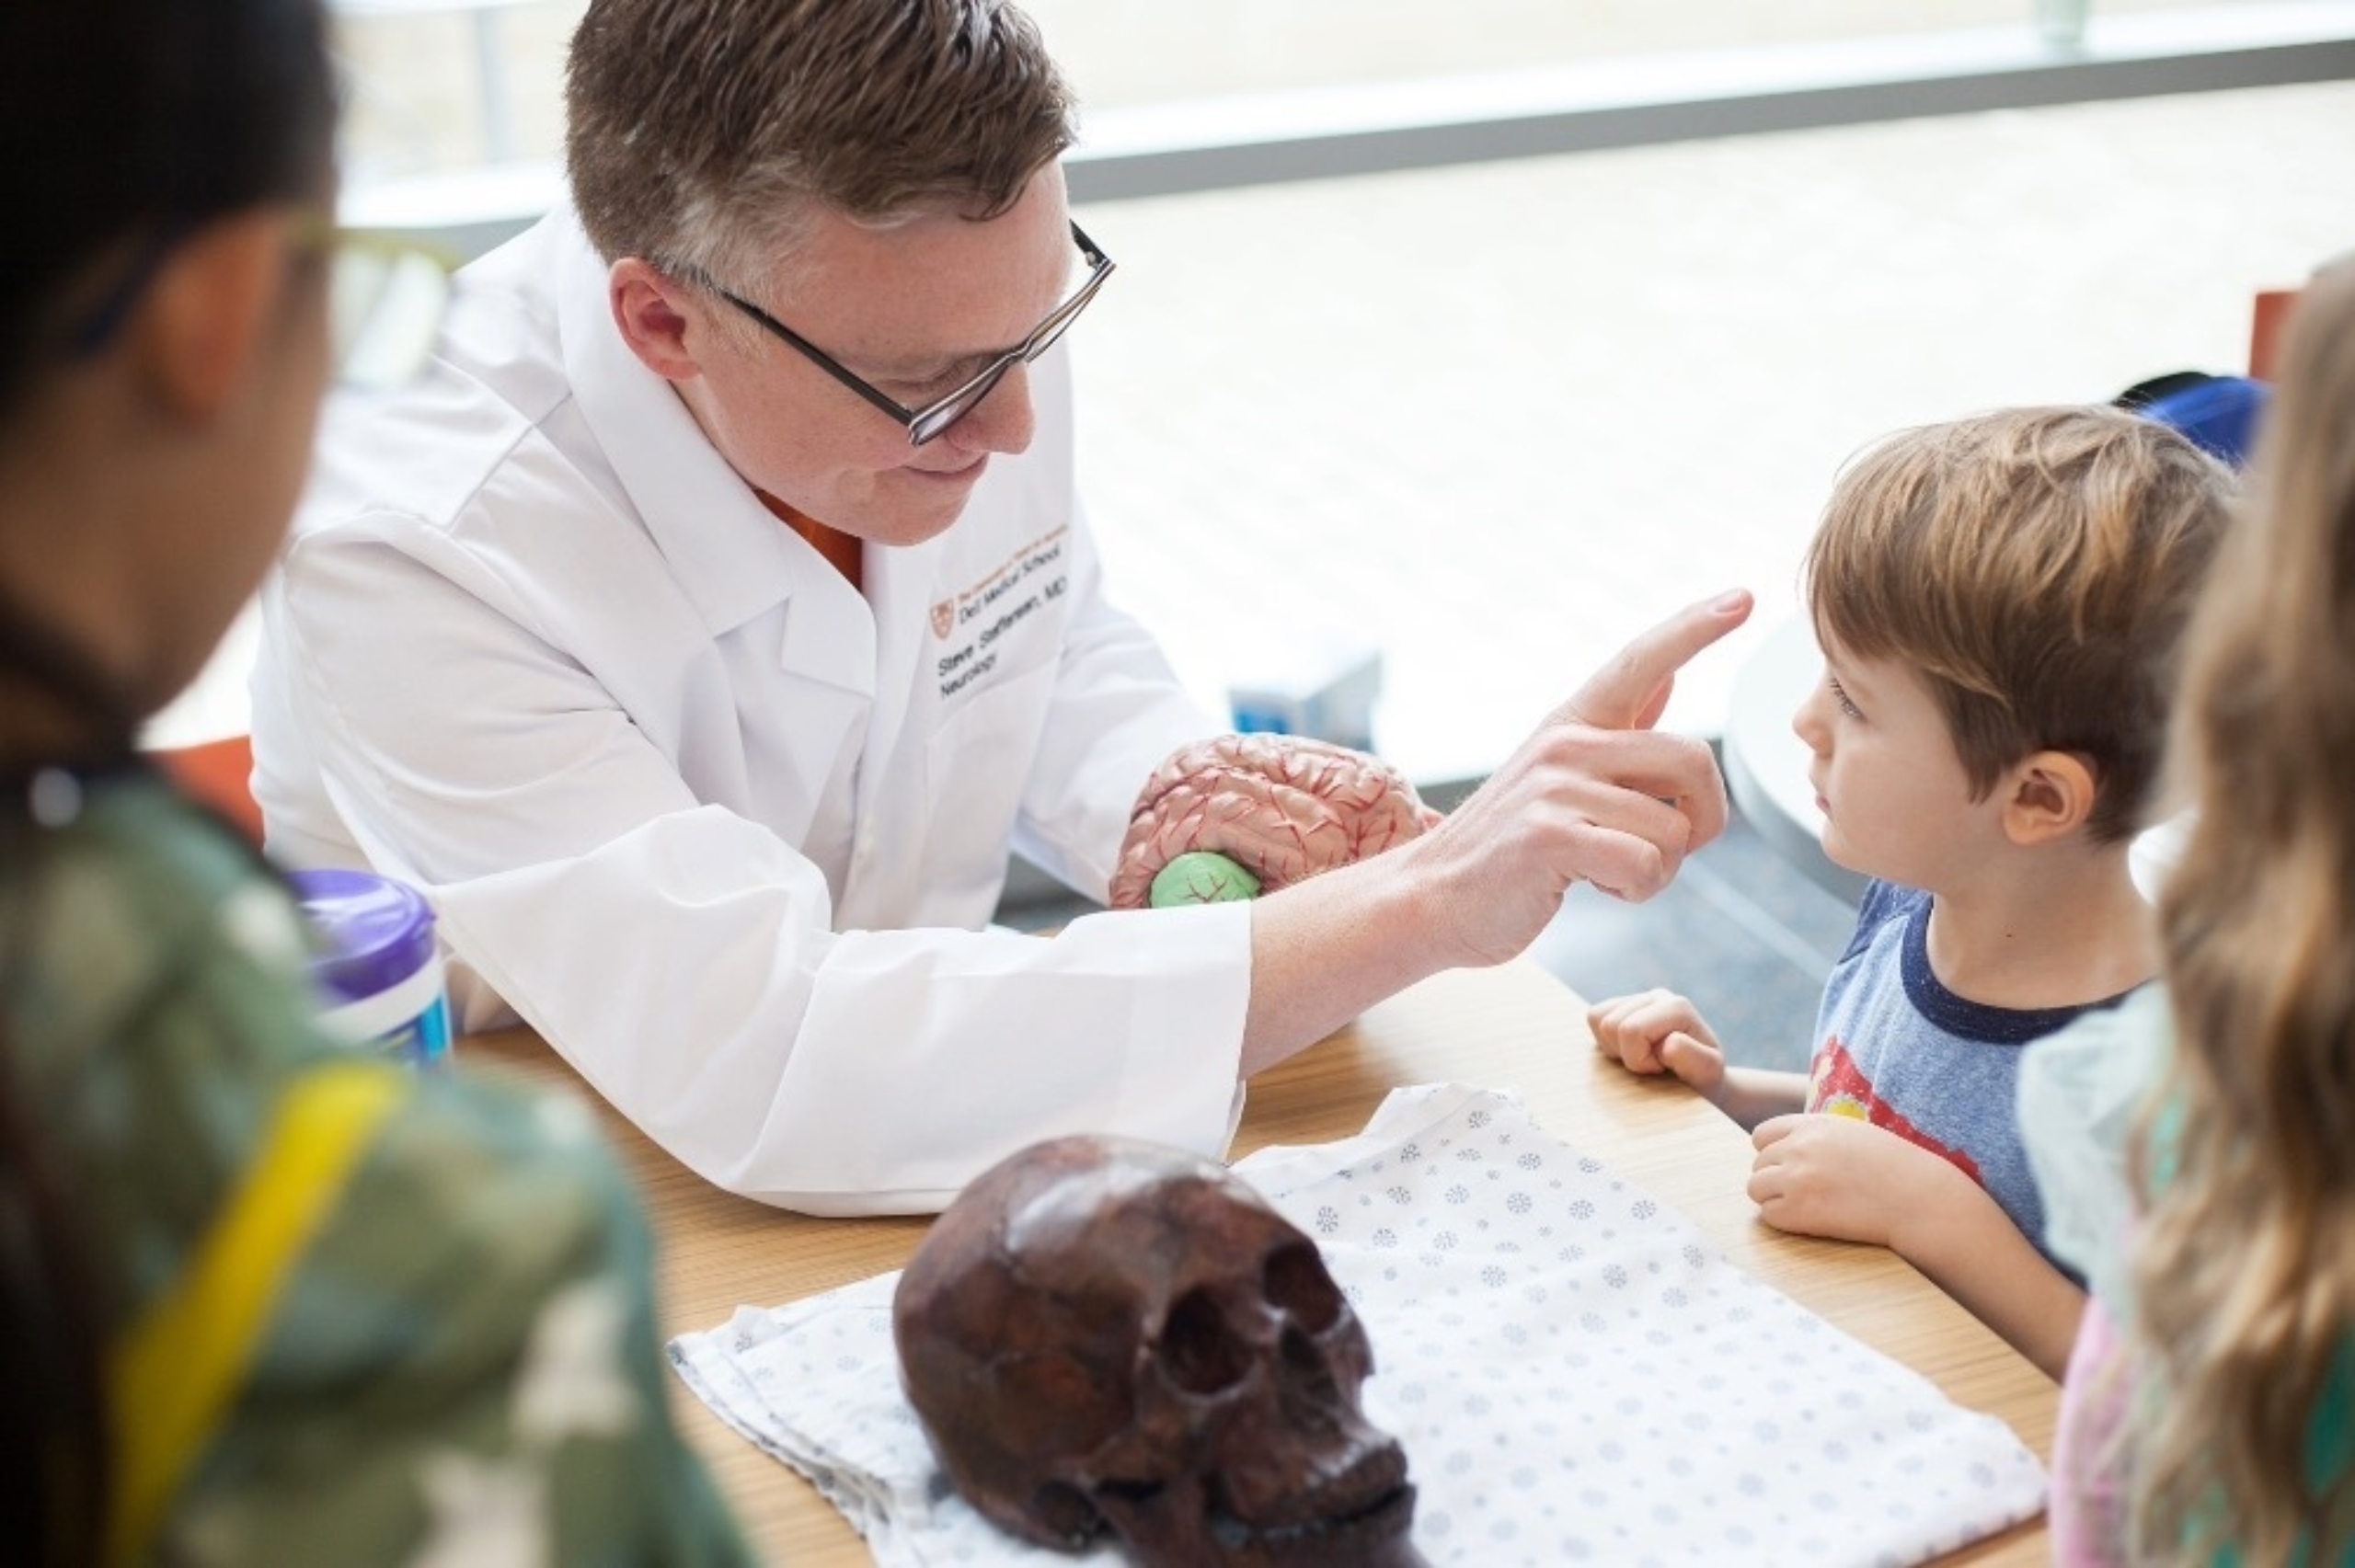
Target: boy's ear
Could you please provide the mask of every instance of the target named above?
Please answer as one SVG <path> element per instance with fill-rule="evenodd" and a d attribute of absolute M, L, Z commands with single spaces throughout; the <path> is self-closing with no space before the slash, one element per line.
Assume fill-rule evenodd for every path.
<path fill-rule="evenodd" d="M 275 318 L 292 258 L 282 214 L 259 210 L 211 223 L 177 245 L 155 271 L 131 319 L 127 347 L 164 406 L 176 418 L 201 423 L 217 418 L 230 401 Z"/>
<path fill-rule="evenodd" d="M 2093 765 L 2081 754 L 2057 750 L 2042 750 L 2031 754 L 2008 769 L 1997 791 L 2003 797 L 2003 825 L 2009 841 L 2024 847 L 2049 842 L 2067 835 L 2083 826 L 2093 811 L 2097 800 L 2097 780 Z"/>

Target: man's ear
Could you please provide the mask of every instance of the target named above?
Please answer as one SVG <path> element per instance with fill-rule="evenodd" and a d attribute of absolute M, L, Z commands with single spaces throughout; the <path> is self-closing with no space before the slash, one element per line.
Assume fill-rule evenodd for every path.
<path fill-rule="evenodd" d="M 282 213 L 260 211 L 215 221 L 178 243 L 155 270 L 131 315 L 123 342 L 170 414 L 198 424 L 218 418 L 235 396 L 264 338 L 275 325 L 293 258 Z"/>
<path fill-rule="evenodd" d="M 2009 841 L 2024 847 L 2053 841 L 2081 828 L 2093 812 L 2097 795 L 2097 776 L 2089 760 L 2078 753 L 2044 750 L 2029 755 L 2007 770 L 1997 790 L 2003 798 L 2003 825 Z"/>
<path fill-rule="evenodd" d="M 695 350 L 689 344 L 690 319 L 680 300 L 681 287 L 640 258 L 628 257 L 614 263 L 609 272 L 609 303 L 617 329 L 631 351 L 653 372 L 673 383 L 694 379 L 703 373 Z"/>

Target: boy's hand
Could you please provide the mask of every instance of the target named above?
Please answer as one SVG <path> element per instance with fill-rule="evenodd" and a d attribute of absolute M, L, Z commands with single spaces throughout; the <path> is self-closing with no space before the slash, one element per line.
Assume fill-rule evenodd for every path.
<path fill-rule="evenodd" d="M 1849 1116 L 1820 1113 L 1780 1116 L 1759 1124 L 1752 1134 L 1757 1154 L 1748 1189 L 1764 1220 L 1786 1231 L 1885 1245 L 1929 1277 L 2051 1377 L 2061 1378 L 2085 1303 L 2084 1294 L 2042 1256 L 1986 1190 L 1955 1163 L 1888 1130 Z"/>
<path fill-rule="evenodd" d="M 1786 1231 L 1884 1245 L 1906 1253 L 1901 1228 L 1940 1211 L 1947 1199 L 1980 1194 L 1976 1183 L 1948 1161 L 1885 1129 L 1851 1116 L 1819 1113 L 1779 1116 L 1758 1125 L 1752 1137 L 1757 1153 L 1747 1191 L 1765 1221 Z M 1968 1192 L 1957 1195 L 1951 1188 L 1959 1182 Z"/>
<path fill-rule="evenodd" d="M 1609 999 L 1590 1006 L 1586 1017 L 1599 1049 L 1632 1072 L 1647 1075 L 1669 1072 L 1714 1101 L 1727 1080 L 1725 1051 L 1688 998 L 1660 988 L 1644 992 Z"/>

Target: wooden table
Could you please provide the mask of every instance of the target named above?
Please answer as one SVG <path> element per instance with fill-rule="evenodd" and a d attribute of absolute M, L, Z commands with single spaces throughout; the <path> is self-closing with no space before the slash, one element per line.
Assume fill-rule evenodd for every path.
<path fill-rule="evenodd" d="M 1627 1076 L 1592 1050 L 1578 997 L 1525 960 L 1499 969 L 1442 974 L 1383 1004 L 1301 1056 L 1254 1081 L 1234 1156 L 1270 1144 L 1322 1143 L 1359 1131 L 1392 1087 L 1446 1080 L 1517 1092 L 1545 1128 L 1674 1206 L 1712 1236 L 1736 1264 L 1932 1380 L 1960 1405 L 1994 1413 L 2049 1460 L 2056 1386 L 1907 1265 L 1881 1249 L 1786 1236 L 1761 1223 L 1743 1191 L 1752 1158 L 1747 1135 L 1678 1083 Z M 666 1334 L 717 1326 L 741 1304 L 777 1305 L 902 1265 L 924 1230 L 925 1219 L 820 1219 L 787 1213 L 719 1192 L 610 1113 L 605 1122 L 638 1174 L 661 1245 L 661 1316 Z M 681 1386 L 673 1385 L 677 1415 L 763 1552 L 802 1568 L 871 1562 L 856 1534 L 804 1480 L 730 1431 Z M 578 1087 L 580 1080 L 532 1034 L 515 1031 L 465 1040 L 461 1059 Z M 2050 1554 L 2039 1520 L 1949 1559 L 1955 1563 L 2047 1563 Z"/>

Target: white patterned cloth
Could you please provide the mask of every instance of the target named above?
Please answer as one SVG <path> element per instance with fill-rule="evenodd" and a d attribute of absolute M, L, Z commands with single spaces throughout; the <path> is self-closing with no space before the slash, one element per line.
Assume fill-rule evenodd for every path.
<path fill-rule="evenodd" d="M 1543 1131 L 1512 1096 L 1450 1084 L 1394 1092 L 1361 1137 L 1317 1148 L 1265 1150 L 1235 1168 L 1315 1242 L 1372 1334 L 1378 1370 L 1364 1391 L 1367 1416 L 1403 1442 L 1419 1494 L 1414 1539 L 1434 1568 L 1449 1565 L 1788 1563 L 1799 1568 L 1917 1563 L 2033 1516 L 2043 1506 L 2044 1475 L 2035 1457 L 1995 1418 L 1958 1408 L 1927 1381 L 1734 1267 L 1682 1217 Z M 1074 1560 L 998 1533 L 949 1491 L 899 1389 L 889 1325 L 894 1273 L 781 1309 L 741 1309 L 727 1325 L 672 1342 L 672 1359 L 692 1389 L 745 1436 L 810 1476 L 859 1530 L 885 1567 L 1119 1562 L 1109 1550 Z"/>

